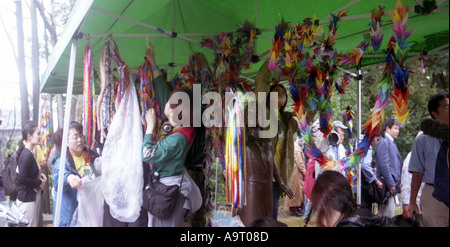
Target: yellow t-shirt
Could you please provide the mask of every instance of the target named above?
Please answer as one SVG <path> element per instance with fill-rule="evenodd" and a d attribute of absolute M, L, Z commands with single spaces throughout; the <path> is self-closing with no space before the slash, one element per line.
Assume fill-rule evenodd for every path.
<path fill-rule="evenodd" d="M 286 151 L 284 145 L 285 134 L 284 132 L 285 129 L 283 121 L 280 113 L 278 111 L 278 139 L 274 155 L 274 160 L 281 174 L 281 162 L 284 155 Z M 276 181 L 274 177 L 273 182 L 275 182 Z"/>
<path fill-rule="evenodd" d="M 43 161 L 45 161 L 45 158 L 42 151 L 41 147 L 38 144 L 37 146 L 36 144 L 35 149 L 36 160 L 38 164 L 42 162 Z"/>
<path fill-rule="evenodd" d="M 85 153 L 84 151 L 80 157 L 73 156 L 74 164 L 75 162 L 75 167 L 77 171 L 80 175 L 81 177 L 88 176 L 92 179 L 95 177 L 91 167 L 89 163 L 86 163 L 84 157 L 85 157 Z"/>

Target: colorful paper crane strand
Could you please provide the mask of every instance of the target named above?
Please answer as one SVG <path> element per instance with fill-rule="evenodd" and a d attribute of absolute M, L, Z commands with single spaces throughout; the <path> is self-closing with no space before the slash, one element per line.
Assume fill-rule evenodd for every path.
<path fill-rule="evenodd" d="M 246 174 L 246 141 L 245 128 L 240 126 L 244 126 L 243 112 L 240 111 L 241 103 L 237 96 L 234 104 L 232 100 L 228 106 L 230 112 L 228 122 L 228 127 L 226 131 L 225 164 L 226 194 L 227 202 L 232 202 L 233 209 L 240 208 L 246 204 L 245 198 Z"/>
<path fill-rule="evenodd" d="M 83 134 L 85 137 L 88 148 L 93 148 L 95 141 L 95 127 L 96 121 L 94 104 L 95 86 L 94 80 L 93 59 L 93 53 L 91 49 L 90 42 L 88 41 L 85 48 L 84 61 L 84 72 L 83 95 L 84 110 L 83 113 Z"/>
<path fill-rule="evenodd" d="M 41 105 L 41 110 L 40 129 L 42 137 L 41 138 L 41 149 L 43 154 L 45 158 L 47 158 L 50 152 L 52 146 L 51 139 L 52 134 L 51 132 L 51 128 L 50 107 L 50 101 L 47 97 L 43 97 Z"/>
<path fill-rule="evenodd" d="M 375 134 L 381 132 L 381 125 L 384 120 L 385 114 L 385 110 L 388 106 L 390 97 L 394 103 L 394 111 L 399 121 L 405 123 L 408 117 L 409 111 L 407 101 L 409 95 L 408 82 L 409 69 L 403 67 L 410 44 L 406 43 L 406 40 L 413 31 L 406 31 L 408 21 L 407 4 L 404 5 L 398 0 L 396 6 L 395 11 L 392 15 L 393 29 L 393 34 L 388 44 L 388 53 L 385 62 L 385 69 L 381 80 L 378 86 L 378 92 L 374 107 L 369 118 L 364 125 L 365 135 L 358 145 L 357 149 L 351 156 L 346 159 L 345 169 L 355 172 L 360 160 L 366 155 Z"/>

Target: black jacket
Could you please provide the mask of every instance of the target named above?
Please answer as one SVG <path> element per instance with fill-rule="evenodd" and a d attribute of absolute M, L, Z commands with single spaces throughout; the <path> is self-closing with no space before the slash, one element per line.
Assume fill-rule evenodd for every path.
<path fill-rule="evenodd" d="M 395 223 L 392 220 L 392 219 L 384 216 L 376 215 L 371 214 L 369 210 L 361 208 L 359 209 L 358 209 L 352 214 L 341 219 L 337 225 L 337 227 L 396 227 Z"/>
<path fill-rule="evenodd" d="M 31 202 L 36 200 L 36 190 L 40 189 L 41 180 L 39 178 L 39 170 L 38 165 L 34 156 L 32 152 L 28 149 L 24 148 L 21 153 L 19 159 L 18 165 L 19 169 L 18 180 L 18 188 L 17 199 L 23 202 Z"/>

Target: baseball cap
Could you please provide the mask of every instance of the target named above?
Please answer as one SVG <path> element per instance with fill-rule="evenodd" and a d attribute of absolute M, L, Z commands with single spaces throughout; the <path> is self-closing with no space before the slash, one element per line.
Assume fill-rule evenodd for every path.
<path fill-rule="evenodd" d="M 346 126 L 340 121 L 334 121 L 333 124 L 333 128 L 335 128 L 339 127 L 343 129 L 348 129 L 348 126 Z"/>

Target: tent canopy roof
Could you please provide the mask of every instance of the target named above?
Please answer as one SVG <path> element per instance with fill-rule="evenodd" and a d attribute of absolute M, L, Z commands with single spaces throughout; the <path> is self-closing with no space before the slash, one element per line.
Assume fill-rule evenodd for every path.
<path fill-rule="evenodd" d="M 168 77 L 172 78 L 188 60 L 189 56 L 195 52 L 201 52 L 205 54 L 209 62 L 213 62 L 214 56 L 213 51 L 198 44 L 204 37 L 211 37 L 222 32 L 233 32 L 246 20 L 252 22 L 261 32 L 257 40 L 257 53 L 263 61 L 268 57 L 267 51 L 271 48 L 274 27 L 283 19 L 291 24 L 296 25 L 306 18 L 316 16 L 327 34 L 330 14 L 342 9 L 348 10 L 348 17 L 343 17 L 339 23 L 338 34 L 335 47 L 338 51 L 349 52 L 361 42 L 370 22 L 370 10 L 380 3 L 380 0 L 337 0 L 333 1 L 317 0 L 285 0 L 281 1 L 265 0 L 224 1 L 220 0 L 159 0 L 149 1 L 127 0 L 78 0 L 66 24 L 65 31 L 54 48 L 45 72 L 41 79 L 41 93 L 66 93 L 71 38 L 78 37 L 75 75 L 73 93 L 82 93 L 84 48 L 89 38 L 94 54 L 94 65 L 97 70 L 101 49 L 107 36 L 111 36 L 116 42 L 122 59 L 132 68 L 139 66 L 144 60 L 147 39 L 152 42 L 155 49 L 157 63 L 168 70 Z M 406 0 L 410 9 L 408 30 L 416 30 L 408 39 L 413 45 L 411 53 L 418 53 L 424 49 L 428 51 L 448 50 L 449 25 L 448 0 L 437 0 L 438 8 L 428 15 L 414 13 L 415 0 Z M 384 22 L 383 30 L 384 40 L 378 55 L 370 54 L 363 57 L 362 66 L 384 60 L 383 55 L 392 32 L 390 23 Z M 397 0 L 383 0 L 381 4 L 385 6 L 385 11 L 389 12 L 394 9 Z M 260 68 L 262 61 L 252 65 L 252 69 L 242 73 L 250 75 Z M 392 19 L 385 15 L 381 20 L 386 21 Z M 176 38 L 171 37 L 172 32 L 177 33 Z M 168 67 L 169 63 L 176 67 Z M 161 33 L 162 28 L 167 34 Z"/>

